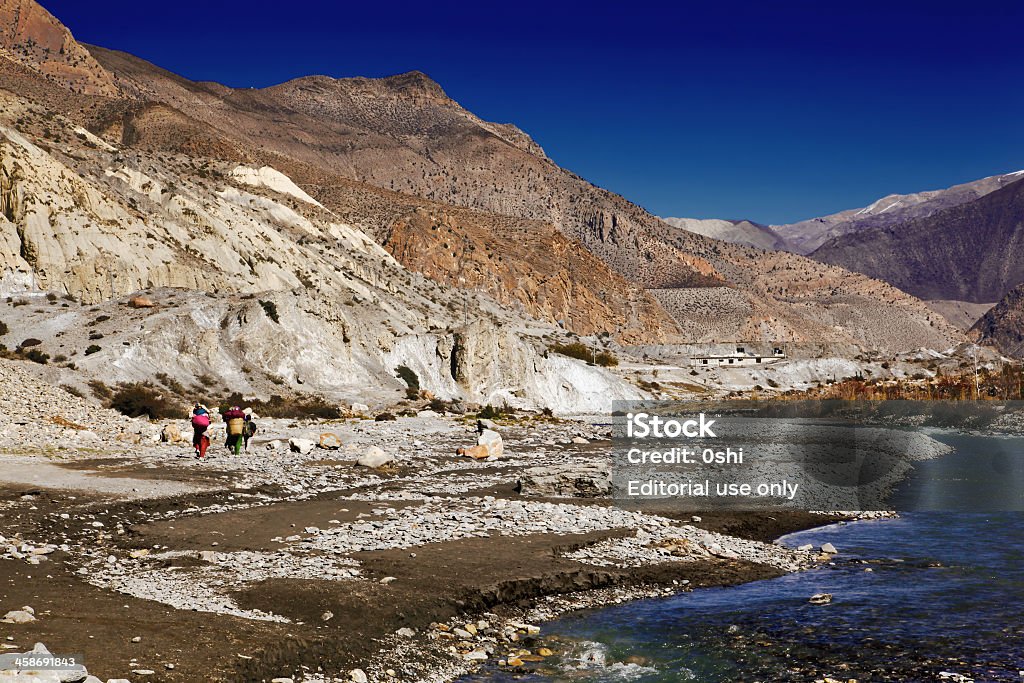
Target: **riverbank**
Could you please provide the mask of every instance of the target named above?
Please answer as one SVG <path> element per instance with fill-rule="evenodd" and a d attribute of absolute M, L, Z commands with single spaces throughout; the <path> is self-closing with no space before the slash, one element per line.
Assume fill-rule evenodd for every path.
<path fill-rule="evenodd" d="M 577 422 L 519 418 L 495 425 L 504 446 L 500 459 L 481 460 L 455 455 L 456 449 L 476 442 L 476 421 L 425 413 L 392 421 L 352 420 L 331 423 L 260 420 L 261 432 L 247 454 L 196 462 L 187 443 L 158 441 L 166 425 L 80 411 L 74 428 L 53 421 L 25 443 L 23 425 L 0 429 L 0 537 L 0 614 L 31 606 L 34 620 L 0 627 L 7 650 L 21 653 L 41 641 L 54 653 L 82 653 L 92 675 L 136 681 L 269 681 L 275 678 L 394 681 L 447 680 L 486 661 L 507 660 L 509 647 L 530 652 L 518 667 L 528 668 L 536 656 L 532 619 L 586 606 L 774 577 L 821 561 L 817 553 L 786 549 L 769 542 L 783 533 L 822 523 L 820 514 L 703 515 L 699 522 L 619 510 L 602 500 L 525 497 L 515 490 L 525 468 L 587 464 L 604 452 L 607 427 Z M 396 458 L 378 469 L 355 465 L 372 447 Z M 331 447 L 289 446 L 305 439 Z"/>
<path fill-rule="evenodd" d="M 1019 548 L 1024 537 L 1024 516 L 1018 513 L 907 513 L 894 520 L 829 525 L 789 535 L 781 540 L 789 546 L 834 544 L 841 552 L 822 568 L 723 589 L 711 588 L 680 595 L 625 603 L 566 615 L 545 626 L 543 639 L 560 653 L 528 680 L 536 682 L 573 680 L 596 682 L 639 680 L 649 683 L 764 681 L 807 683 L 827 681 L 984 681 L 1017 682 L 1024 667 L 1024 630 L 1018 616 L 1024 607 L 1024 569 Z M 484 675 L 465 677 L 464 682 L 512 683 L 516 676 L 492 669 Z M 824 594 L 831 599 L 809 600 L 809 596 Z"/>

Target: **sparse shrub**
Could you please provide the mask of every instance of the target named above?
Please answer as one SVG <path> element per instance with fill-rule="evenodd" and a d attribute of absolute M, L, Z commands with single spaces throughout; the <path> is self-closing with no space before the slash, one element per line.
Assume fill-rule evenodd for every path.
<path fill-rule="evenodd" d="M 507 408 L 497 407 L 488 404 L 478 412 L 476 417 L 479 419 L 494 419 L 499 418 L 510 412 Z"/>
<path fill-rule="evenodd" d="M 2 321 L 0 321 L 0 336 L 6 335 L 9 331 L 7 324 Z"/>
<path fill-rule="evenodd" d="M 386 412 L 382 412 L 375 416 L 375 421 L 380 422 L 389 421 L 393 421 L 397 419 L 392 413 Z"/>
<path fill-rule="evenodd" d="M 79 398 L 85 399 L 85 394 L 79 389 L 72 385 L 64 384 L 60 387 L 68 393 Z"/>
<path fill-rule="evenodd" d="M 147 414 L 151 419 L 186 418 L 187 414 L 180 401 L 171 399 L 142 382 L 133 383 L 120 385 L 109 400 L 108 406 L 130 417 L 139 417 Z"/>
<path fill-rule="evenodd" d="M 618 366 L 618 359 L 611 353 L 607 351 L 603 351 L 595 353 L 591 348 L 580 342 L 573 342 L 566 344 L 555 344 L 549 347 L 549 351 L 590 363 L 606 367 Z"/>
<path fill-rule="evenodd" d="M 87 347 L 84 352 L 85 355 L 91 355 L 98 352 L 102 350 L 100 346 L 93 344 Z"/>
<path fill-rule="evenodd" d="M 253 411 L 262 416 L 277 418 L 295 418 L 340 419 L 342 415 L 339 407 L 330 403 L 321 396 L 310 394 L 300 394 L 287 397 L 279 395 L 272 395 L 269 401 L 253 400 L 246 400 L 238 391 L 230 394 L 224 399 L 218 402 L 222 411 L 233 405 L 251 407 Z"/>
<path fill-rule="evenodd" d="M 90 380 L 88 384 L 94 396 L 101 400 L 109 400 L 113 395 L 113 390 L 102 381 L 97 379 L 95 380 Z"/>
<path fill-rule="evenodd" d="M 25 359 L 41 364 L 47 364 L 50 358 L 49 355 L 36 348 L 32 348 L 26 351 L 22 349 L 21 354 Z"/>
<path fill-rule="evenodd" d="M 46 298 L 50 303 L 57 301 L 58 297 L 55 293 L 51 292 L 46 294 Z"/>
<path fill-rule="evenodd" d="M 183 397 L 188 393 L 188 389 L 178 381 L 165 373 L 158 373 L 154 376 L 161 384 L 169 390 Z"/>
<path fill-rule="evenodd" d="M 267 316 L 270 319 L 275 323 L 280 324 L 278 312 L 276 305 L 273 301 L 260 300 L 259 303 Z"/>

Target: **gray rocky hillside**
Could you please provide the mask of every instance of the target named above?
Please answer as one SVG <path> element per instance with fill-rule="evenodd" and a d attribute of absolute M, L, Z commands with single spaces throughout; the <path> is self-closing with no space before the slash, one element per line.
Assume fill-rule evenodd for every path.
<path fill-rule="evenodd" d="M 57 116 L 47 122 L 50 137 L 33 142 L 10 126 L 0 127 L 0 259 L 5 270 L 0 285 L 8 301 L 6 346 L 13 349 L 29 337 L 40 339 L 39 352 L 64 356 L 80 370 L 117 381 L 143 380 L 158 372 L 185 380 L 207 374 L 237 391 L 288 389 L 326 392 L 337 397 L 400 396 L 406 384 L 394 374 L 403 365 L 415 371 L 421 388 L 439 397 L 568 410 L 593 409 L 615 395 L 637 395 L 636 391 L 600 369 L 563 357 L 548 357 L 542 335 L 559 332 L 482 296 L 453 290 L 405 269 L 358 227 L 343 221 L 273 170 L 201 162 L 186 157 L 123 152 Z M 0 118 L 11 123 L 40 113 L 22 100 L 5 98 Z M 124 305 L 130 293 L 149 289 L 155 307 L 133 308 Z M 43 300 L 43 292 L 66 294 L 84 307 Z M 466 308 L 472 308 L 472 325 L 466 326 Z"/>

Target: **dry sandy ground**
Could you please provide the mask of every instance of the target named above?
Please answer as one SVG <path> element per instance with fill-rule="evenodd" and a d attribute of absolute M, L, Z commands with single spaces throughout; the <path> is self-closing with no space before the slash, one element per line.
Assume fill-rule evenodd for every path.
<path fill-rule="evenodd" d="M 381 423 L 366 420 L 327 424 L 263 421 L 266 430 L 247 455 L 195 462 L 187 445 L 152 443 L 161 424 L 141 425 L 139 443 L 105 442 L 57 453 L 0 453 L 0 574 L 0 614 L 31 605 L 37 620 L 26 624 L 0 624 L 0 644 L 18 653 L 41 641 L 55 653 L 82 653 L 91 675 L 135 681 L 268 681 L 276 677 L 315 678 L 316 672 L 345 681 L 357 667 L 378 681 L 445 680 L 474 665 L 466 655 L 486 646 L 492 662 L 513 647 L 537 650 L 536 636 L 514 624 L 539 600 L 558 595 L 559 610 L 616 597 L 638 597 L 781 575 L 779 548 L 754 544 L 753 559 L 775 558 L 769 564 L 749 562 L 747 549 L 730 557 L 712 555 L 695 542 L 692 556 L 670 558 L 652 549 L 639 567 L 593 566 L 564 556 L 572 550 L 649 527 L 698 538 L 707 533 L 682 520 L 625 516 L 601 500 L 525 501 L 514 488 L 522 467 L 600 458 L 604 427 L 569 422 L 529 421 L 500 425 L 507 453 L 496 463 L 454 457 L 455 448 L 473 441 L 472 425 L 460 419 L 426 416 Z M 775 513 L 773 517 L 704 515 L 700 527 L 761 542 L 821 522 L 820 516 Z M 294 454 L 274 437 L 313 436 L 325 430 L 339 434 L 341 450 Z M 354 459 L 372 444 L 398 456 L 396 466 L 379 471 L 354 466 Z M 463 644 L 440 631 L 438 624 L 464 624 L 484 617 L 491 629 Z M 2 555 L 9 548 L 57 548 L 39 560 L 28 551 Z M 715 536 L 728 548 L 731 536 Z"/>

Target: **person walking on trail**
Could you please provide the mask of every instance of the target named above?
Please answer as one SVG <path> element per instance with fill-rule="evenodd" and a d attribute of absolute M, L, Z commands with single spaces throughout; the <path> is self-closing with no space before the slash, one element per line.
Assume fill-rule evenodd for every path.
<path fill-rule="evenodd" d="M 248 453 L 249 450 L 248 445 L 250 440 L 255 434 L 257 430 L 256 422 L 253 419 L 251 412 L 248 408 L 245 412 L 243 431 L 244 450 Z"/>
<path fill-rule="evenodd" d="M 245 413 L 237 406 L 232 406 L 229 410 L 225 411 L 222 416 L 227 426 L 227 436 L 226 445 L 229 451 L 233 451 L 235 455 L 239 455 L 241 451 L 245 426 Z"/>
<path fill-rule="evenodd" d="M 208 410 L 197 402 L 194 407 L 191 422 L 193 429 L 193 439 L 192 443 L 195 450 L 195 457 L 198 459 L 205 459 L 210 440 L 206 433 L 210 423 L 210 418 Z"/>

